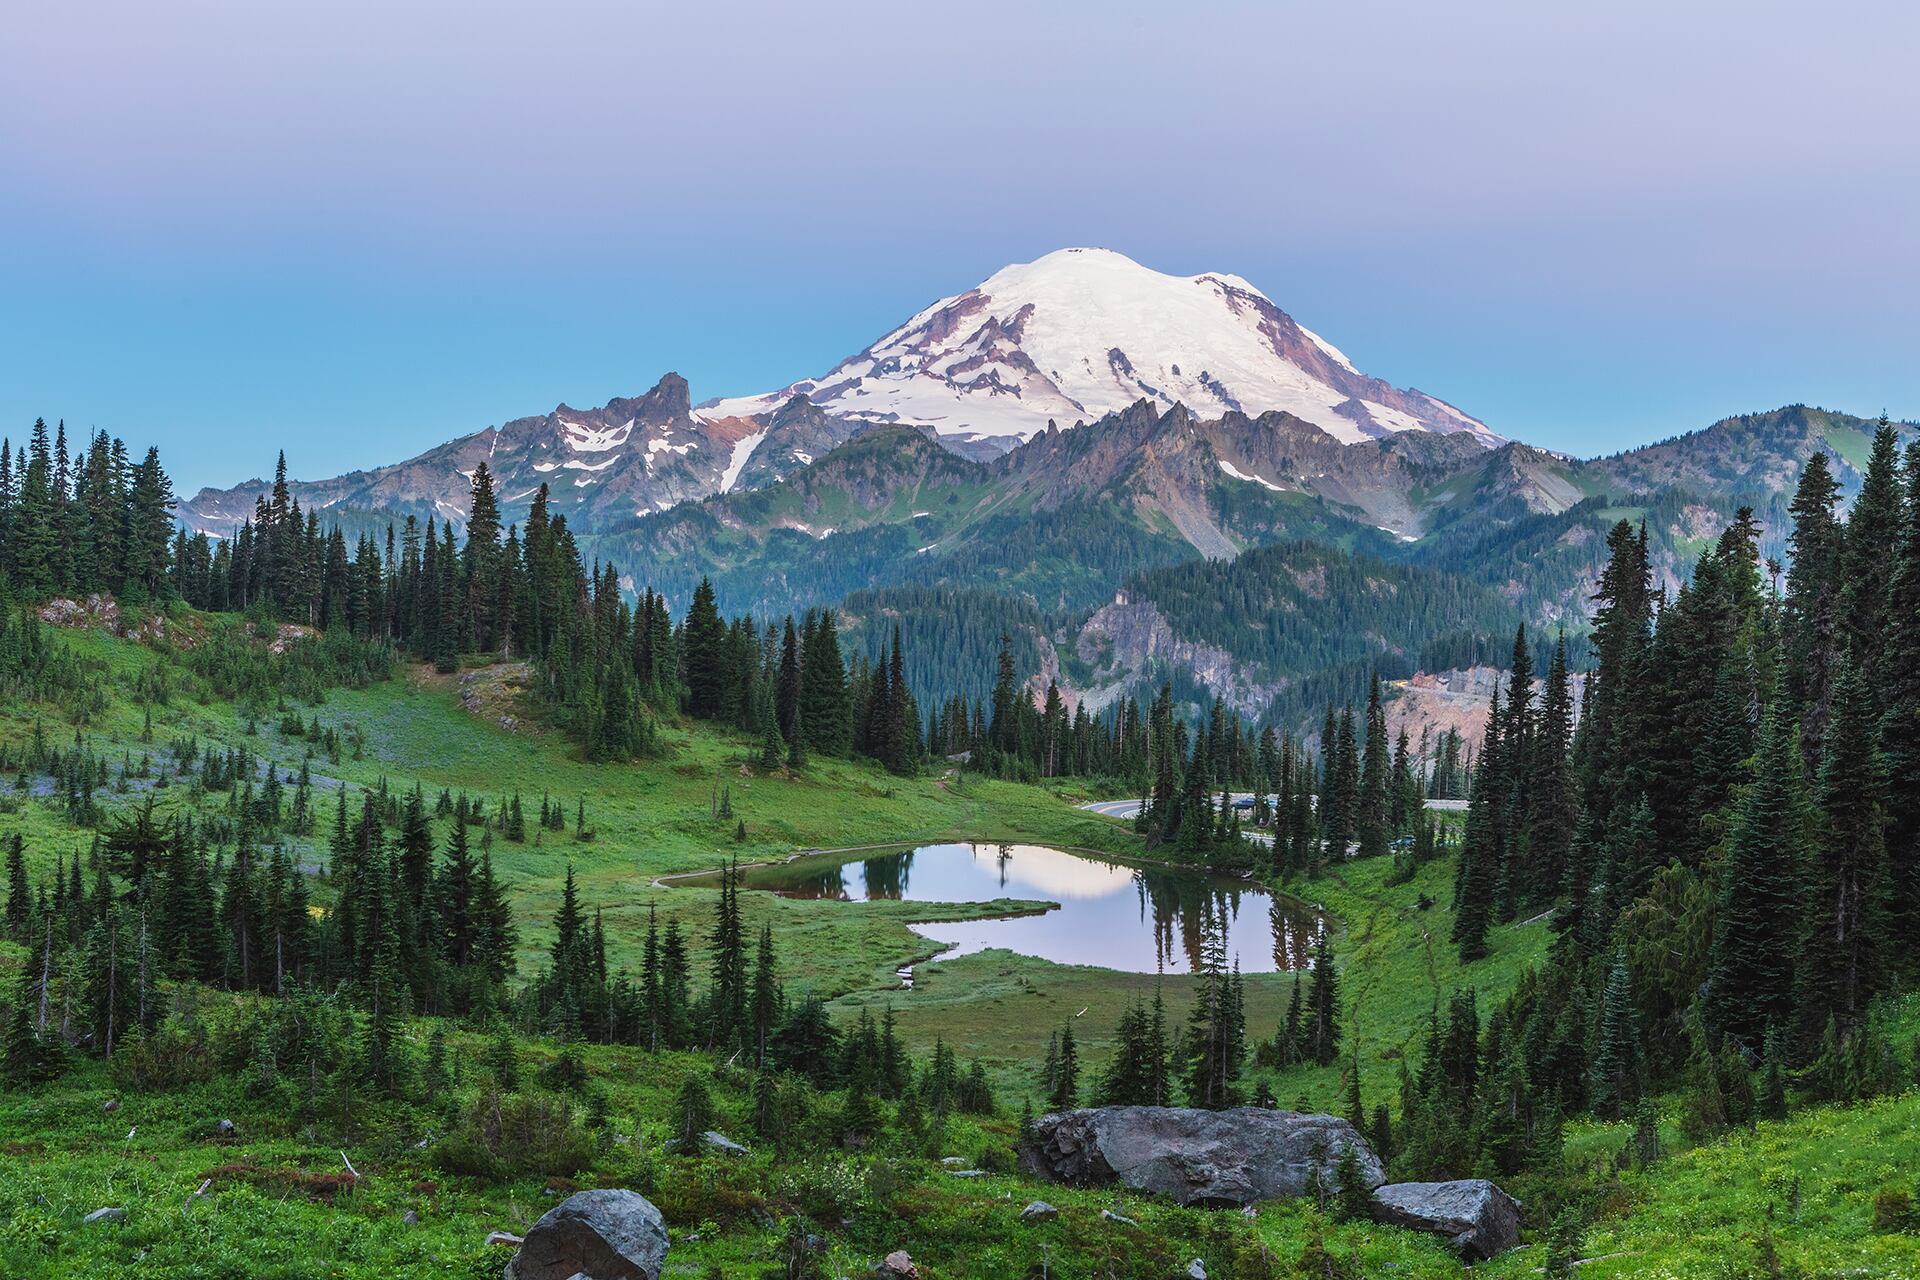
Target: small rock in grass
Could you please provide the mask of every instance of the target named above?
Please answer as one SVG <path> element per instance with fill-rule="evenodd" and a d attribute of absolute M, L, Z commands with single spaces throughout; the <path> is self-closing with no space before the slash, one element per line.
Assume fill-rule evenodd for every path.
<path fill-rule="evenodd" d="M 106 1114 L 112 1114 L 120 1109 L 120 1102 L 116 1099 L 111 1099 L 103 1104 L 102 1111 Z"/>
<path fill-rule="evenodd" d="M 409 1208 L 403 1215 L 402 1221 L 406 1226 L 418 1225 L 419 1219 L 417 1212 Z"/>
<path fill-rule="evenodd" d="M 918 1280 L 919 1271 L 905 1250 L 897 1250 L 887 1255 L 876 1270 L 875 1275 L 886 1280 Z"/>
<path fill-rule="evenodd" d="M 1101 1215 L 1103 1219 L 1119 1224 L 1137 1227 L 1139 1225 L 1135 1220 L 1112 1211 L 1103 1209 Z"/>
<path fill-rule="evenodd" d="M 1023 1223 L 1032 1223 L 1055 1220 L 1059 1217 L 1059 1210 L 1047 1202 L 1036 1200 L 1028 1204 L 1018 1216 Z"/>
<path fill-rule="evenodd" d="M 236 1133 L 236 1127 L 230 1119 L 221 1118 L 215 1126 L 215 1136 L 224 1139 L 232 1139 Z"/>
<path fill-rule="evenodd" d="M 750 1150 L 716 1131 L 709 1130 L 702 1134 L 702 1141 L 710 1150 L 731 1156 L 744 1157 L 750 1155 Z"/>
<path fill-rule="evenodd" d="M 1186 1273 L 1188 1280 L 1207 1280 L 1207 1274 L 1203 1260 L 1195 1257 L 1190 1264 Z"/>
<path fill-rule="evenodd" d="M 116 1224 L 125 1222 L 127 1216 L 126 1209 L 119 1207 L 102 1207 L 87 1214 L 83 1219 L 85 1224 L 106 1223 Z"/>

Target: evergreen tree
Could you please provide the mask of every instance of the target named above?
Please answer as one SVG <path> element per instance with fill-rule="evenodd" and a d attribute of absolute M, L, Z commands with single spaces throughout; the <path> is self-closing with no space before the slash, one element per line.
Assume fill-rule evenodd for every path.
<path fill-rule="evenodd" d="M 771 925 L 762 925 L 753 977 L 750 1009 L 753 1057 L 756 1068 L 764 1068 L 771 1039 L 780 1017 L 782 998 L 776 975 Z"/>
<path fill-rule="evenodd" d="M 1920 967 L 1920 786 L 1914 781 L 1920 778 L 1920 443 L 1909 445 L 1905 463 L 1905 501 L 1893 548 L 1894 569 L 1888 592 L 1884 641 L 1869 649 L 1881 656 L 1878 698 L 1883 710 L 1880 732 L 1887 778 L 1886 807 L 1891 951 L 1905 959 L 1902 967 L 1911 972 Z"/>
<path fill-rule="evenodd" d="M 1833 511 L 1841 494 L 1824 452 L 1815 451 L 1806 464 L 1790 507 L 1794 525 L 1790 540 L 1792 559 L 1786 597 L 1786 621 L 1788 690 L 1799 709 L 1802 732 L 1801 746 L 1809 763 L 1817 763 L 1823 747 L 1834 673 L 1841 654 L 1843 571 L 1845 556 L 1845 530 Z"/>
<path fill-rule="evenodd" d="M 1819 1029 L 1806 1020 L 1835 1018 L 1844 1037 L 1864 1019 L 1871 999 L 1880 986 L 1886 858 L 1882 804 L 1885 787 L 1883 763 L 1876 745 L 1876 721 L 1866 680 L 1852 663 L 1843 662 L 1834 684 L 1832 712 L 1818 782 L 1819 836 L 1808 862 L 1806 924 L 1795 970 L 1803 1038 L 1809 1042 Z"/>
<path fill-rule="evenodd" d="M 5 911 L 6 933 L 17 940 L 25 940 L 28 931 L 32 907 L 31 892 L 25 867 L 23 836 L 16 832 L 8 840 L 7 867 L 8 890 Z"/>
<path fill-rule="evenodd" d="M 1049 1105 L 1056 1111 L 1070 1110 L 1078 1105 L 1079 1085 L 1079 1072 L 1076 1047 L 1071 1024 L 1067 1023 L 1062 1029 L 1052 1050 L 1053 1060 L 1049 1073 Z"/>
<path fill-rule="evenodd" d="M 1619 1119 L 1640 1095 L 1639 1037 L 1630 978 L 1624 948 L 1615 953 L 1602 1002 L 1598 1039 L 1593 1068 L 1591 1094 L 1596 1113 L 1606 1118 Z"/>
<path fill-rule="evenodd" d="M 1800 761 L 1795 734 L 1784 726 L 1778 710 L 1771 708 L 1762 727 L 1754 780 L 1742 800 L 1732 828 L 1718 924 L 1714 935 L 1711 983 L 1708 996 L 1709 1022 L 1714 1028 L 1752 1046 L 1759 1046 L 1769 1025 L 1787 1023 L 1792 1005 L 1794 956 L 1781 940 L 1795 936 L 1801 905 L 1798 862 L 1806 825 Z"/>
<path fill-rule="evenodd" d="M 1366 739 L 1360 772 L 1355 829 L 1359 844 L 1358 855 L 1362 857 L 1383 856 L 1387 854 L 1391 812 L 1391 765 L 1385 714 L 1381 700 L 1380 680 L 1377 672 L 1371 676 L 1366 716 Z"/>
<path fill-rule="evenodd" d="M 826 609 L 810 616 L 801 668 L 798 716 L 807 750 L 828 756 L 843 757 L 850 751 L 852 723 L 845 664 L 841 656 L 833 612 Z"/>
<path fill-rule="evenodd" d="M 725 712 L 728 665 L 726 628 L 719 615 L 711 582 L 703 577 L 695 591 L 685 623 L 682 645 L 682 657 L 687 688 L 687 712 L 700 719 L 720 719 Z"/>
<path fill-rule="evenodd" d="M 1321 1066 L 1331 1065 L 1338 1058 L 1340 1005 L 1337 975 L 1334 964 L 1329 930 L 1323 927 L 1317 937 L 1310 977 L 1310 987 L 1304 1048 L 1307 1058 Z"/>

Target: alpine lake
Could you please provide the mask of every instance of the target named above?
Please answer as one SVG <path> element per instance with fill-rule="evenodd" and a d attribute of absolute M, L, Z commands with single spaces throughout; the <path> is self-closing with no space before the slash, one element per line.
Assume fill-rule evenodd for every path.
<path fill-rule="evenodd" d="M 996 948 L 1062 965 L 1091 966 L 1130 973 L 1191 974 L 1211 962 L 1253 974 L 1307 969 L 1326 917 L 1309 903 L 1270 892 L 1256 883 L 1196 869 L 1138 864 L 1033 844 L 945 843 L 871 851 L 807 854 L 781 862 L 740 868 L 740 887 L 790 898 L 846 902 L 850 911 L 869 901 L 982 904 L 975 917 L 911 923 L 911 930 L 940 946 L 942 961 Z M 678 880 L 689 887 L 711 887 L 720 881 L 717 873 Z"/>

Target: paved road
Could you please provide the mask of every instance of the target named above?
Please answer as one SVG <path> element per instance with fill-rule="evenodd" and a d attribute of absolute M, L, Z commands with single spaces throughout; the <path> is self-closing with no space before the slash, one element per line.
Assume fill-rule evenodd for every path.
<path fill-rule="evenodd" d="M 1144 801 L 1139 799 L 1093 802 L 1079 806 L 1083 810 L 1115 819 L 1132 819 L 1138 815 Z M 1430 799 L 1423 802 L 1427 810 L 1439 812 L 1463 812 L 1468 808 L 1468 802 L 1463 800 Z M 1233 793 L 1235 801 L 1252 798 L 1252 793 Z"/>
<path fill-rule="evenodd" d="M 1142 808 L 1143 801 L 1139 799 L 1087 803 L 1079 807 L 1083 810 L 1115 819 L 1130 820 L 1136 817 Z M 1247 830 L 1242 832 L 1246 839 L 1270 846 L 1274 841 L 1271 834 L 1253 830 Z M 1234 800 L 1251 799 L 1251 793 L 1234 793 Z"/>

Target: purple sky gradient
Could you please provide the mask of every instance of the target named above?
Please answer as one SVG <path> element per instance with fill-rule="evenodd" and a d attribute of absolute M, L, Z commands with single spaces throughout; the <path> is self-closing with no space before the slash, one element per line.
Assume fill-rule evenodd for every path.
<path fill-rule="evenodd" d="M 1920 416 L 1920 150 L 1911 75 L 1920 46 L 1920 8 L 1890 4 L 1433 4 L 497 5 L 186 3 L 15 5 L 0 36 L 0 432 L 20 436 L 38 414 L 160 445 L 183 489 L 264 472 L 282 442 L 299 476 L 378 464 L 505 418 L 642 391 L 669 367 L 687 375 L 698 398 L 768 389 L 826 368 L 938 296 L 1065 244 L 1106 244 L 1162 271 L 1236 271 L 1376 374 L 1450 399 L 1505 434 L 1580 453 L 1599 453 L 1788 401 Z"/>

